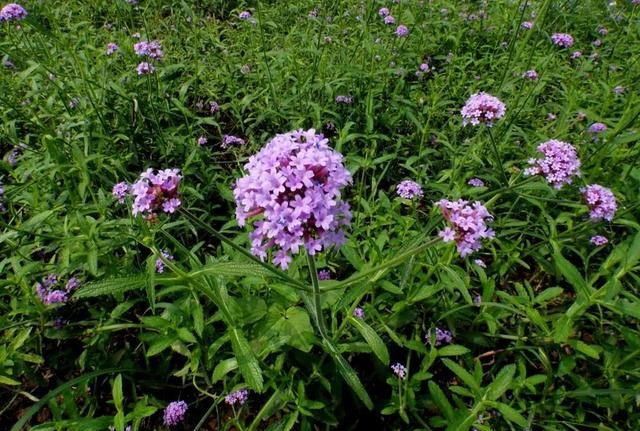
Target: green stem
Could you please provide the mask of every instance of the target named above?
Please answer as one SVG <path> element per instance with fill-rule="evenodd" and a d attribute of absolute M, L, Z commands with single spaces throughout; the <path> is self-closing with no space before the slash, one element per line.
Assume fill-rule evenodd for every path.
<path fill-rule="evenodd" d="M 311 254 L 307 253 L 307 262 L 313 290 L 313 302 L 315 318 L 317 326 L 322 338 L 327 338 L 327 333 L 326 326 L 322 312 L 321 294 L 317 272 L 314 258 Z"/>
<path fill-rule="evenodd" d="M 215 229 L 203 222 L 190 212 L 182 207 L 178 210 L 190 220 L 204 229 L 220 241 L 237 251 L 252 261 L 258 264 L 272 273 L 280 279 L 292 285 L 292 287 L 309 292 L 310 292 L 309 288 L 299 281 L 289 276 L 289 275 L 273 266 L 263 262 L 248 251 L 220 233 Z"/>
<path fill-rule="evenodd" d="M 487 128 L 495 158 L 500 168 L 503 178 L 506 187 L 509 183 L 501 158 L 499 154 L 495 140 L 491 131 L 491 128 Z"/>

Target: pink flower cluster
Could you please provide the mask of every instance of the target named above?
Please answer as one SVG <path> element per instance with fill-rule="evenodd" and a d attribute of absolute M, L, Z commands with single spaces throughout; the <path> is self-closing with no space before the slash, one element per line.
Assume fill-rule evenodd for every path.
<path fill-rule="evenodd" d="M 406 379 L 407 370 L 405 366 L 399 363 L 395 363 L 390 367 L 395 375 L 402 380 Z"/>
<path fill-rule="evenodd" d="M 537 151 L 543 154 L 545 158 L 539 159 L 533 158 L 529 160 L 530 167 L 524 170 L 524 175 L 544 175 L 547 180 L 554 188 L 559 189 L 565 184 L 570 184 L 572 181 L 572 177 L 580 174 L 579 170 L 581 163 L 577 156 L 576 150 L 571 144 L 557 140 L 550 140 L 541 144 L 537 147 Z"/>
<path fill-rule="evenodd" d="M 250 235 L 253 254 L 264 260 L 269 249 L 273 249 L 273 262 L 286 270 L 291 260 L 291 254 L 297 254 L 302 246 L 312 255 L 332 245 L 341 245 L 344 241 L 343 228 L 349 225 L 351 217 L 349 205 L 341 199 L 340 190 L 352 181 L 351 175 L 343 165 L 343 156 L 328 146 L 328 139 L 312 130 L 300 130 L 277 135 L 259 152 L 250 158 L 245 168 L 248 174 L 237 180 L 234 190 L 236 205 L 236 219 L 241 227 L 249 218 L 261 215 L 253 224 L 254 230 Z"/>
<path fill-rule="evenodd" d="M 470 205 L 468 201 L 460 199 L 456 201 L 451 201 L 444 199 L 437 202 L 446 221 L 450 223 L 452 227 L 447 227 L 438 233 L 444 242 L 455 241 L 459 254 L 463 257 L 481 249 L 481 239 L 491 239 L 495 236 L 495 232 L 487 227 L 487 222 L 492 220 L 492 216 L 485 207 L 484 205 L 477 201 Z"/>
<path fill-rule="evenodd" d="M 173 426 L 178 424 L 183 421 L 187 410 L 188 410 L 188 404 L 184 401 L 173 401 L 165 408 L 163 416 L 164 424 L 168 426 Z"/>
<path fill-rule="evenodd" d="M 231 393 L 225 396 L 225 403 L 231 406 L 236 404 L 243 405 L 247 401 L 249 393 L 247 389 L 242 389 Z"/>
<path fill-rule="evenodd" d="M 149 216 L 155 216 L 160 211 L 167 213 L 174 213 L 181 204 L 178 194 L 178 188 L 182 177 L 180 173 L 179 169 L 163 169 L 155 172 L 150 168 L 141 174 L 139 178 L 130 188 L 130 192 L 134 199 L 132 210 L 133 215 L 148 213 Z"/>
<path fill-rule="evenodd" d="M 221 145 L 222 148 L 225 149 L 229 148 L 232 145 L 245 145 L 245 140 L 241 138 L 231 135 L 224 135 L 223 138 Z"/>
<path fill-rule="evenodd" d="M 471 124 L 475 126 L 484 123 L 491 127 L 494 121 L 501 118 L 505 115 L 506 109 L 505 105 L 497 98 L 484 92 L 480 92 L 472 95 L 466 102 L 461 111 L 461 114 L 463 118 L 463 125 Z"/>
<path fill-rule="evenodd" d="M 555 45 L 560 47 L 562 48 L 566 48 L 570 47 L 574 44 L 574 40 L 572 36 L 570 34 L 564 33 L 554 33 L 551 37 L 552 41 Z"/>
<path fill-rule="evenodd" d="M 617 210 L 616 198 L 610 189 L 597 184 L 593 184 L 580 189 L 582 195 L 590 209 L 590 219 L 594 221 L 598 221 L 603 219 L 608 221 L 612 220 Z"/>
<path fill-rule="evenodd" d="M 69 279 L 62 289 L 60 285 L 58 277 L 56 274 L 50 274 L 42 280 L 42 283 L 36 283 L 36 292 L 43 304 L 47 305 L 58 304 L 67 302 L 70 294 L 80 286 L 80 282 L 77 278 L 73 277 Z"/>
<path fill-rule="evenodd" d="M 139 56 L 146 56 L 155 60 L 161 60 L 164 54 L 158 41 L 141 41 L 133 45 L 135 53 Z"/>
<path fill-rule="evenodd" d="M 607 238 L 601 235 L 596 235 L 590 238 L 591 245 L 592 244 L 596 246 L 601 246 L 606 244 L 609 242 Z"/>

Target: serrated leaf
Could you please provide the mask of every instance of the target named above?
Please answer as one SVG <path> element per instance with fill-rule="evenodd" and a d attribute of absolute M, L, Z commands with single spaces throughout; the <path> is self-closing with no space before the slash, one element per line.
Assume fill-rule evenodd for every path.
<path fill-rule="evenodd" d="M 233 351 L 238 363 L 238 366 L 246 382 L 254 391 L 259 393 L 263 391 L 263 379 L 261 370 L 257 360 L 248 342 L 242 333 L 236 328 L 230 328 L 229 333 Z"/>
<path fill-rule="evenodd" d="M 350 365 L 342 356 L 335 345 L 329 339 L 324 339 L 323 342 L 326 348 L 326 350 L 332 357 L 340 373 L 346 382 L 369 410 L 373 409 L 373 403 L 355 371 Z"/>
<path fill-rule="evenodd" d="M 93 297 L 108 295 L 118 295 L 130 290 L 145 288 L 146 282 L 146 275 L 136 275 L 127 277 L 115 278 L 86 284 L 77 289 L 73 295 L 73 298 L 78 299 L 83 299 Z"/>
<path fill-rule="evenodd" d="M 210 276 L 238 277 L 247 276 L 267 276 L 272 275 L 272 273 L 260 265 L 251 263 L 225 262 L 218 262 L 206 265 L 188 274 L 193 277 Z"/>
<path fill-rule="evenodd" d="M 442 359 L 443 363 L 458 377 L 471 389 L 474 394 L 480 394 L 480 384 L 474 379 L 472 375 L 458 364 L 448 359 Z"/>
<path fill-rule="evenodd" d="M 488 386 L 486 395 L 488 399 L 493 401 L 498 399 L 505 393 L 512 381 L 515 374 L 516 368 L 515 364 L 511 364 L 504 367 L 497 375 L 492 383 Z"/>
<path fill-rule="evenodd" d="M 238 364 L 236 358 L 229 358 L 218 363 L 214 369 L 212 376 L 212 383 L 216 383 L 216 382 L 221 380 L 230 372 L 238 368 Z"/>
<path fill-rule="evenodd" d="M 361 334 L 373 352 L 384 365 L 389 365 L 390 360 L 387 348 L 383 341 L 374 330 L 370 326 L 360 319 L 349 317 L 349 321 Z"/>
<path fill-rule="evenodd" d="M 429 381 L 428 384 L 429 392 L 433 400 L 440 409 L 446 419 L 450 421 L 453 420 L 454 414 L 453 408 L 440 387 L 433 381 Z"/>
<path fill-rule="evenodd" d="M 445 356 L 457 356 L 465 354 L 471 351 L 467 348 L 460 345 L 447 345 L 437 350 L 437 354 L 442 357 Z"/>
<path fill-rule="evenodd" d="M 170 346 L 174 340 L 172 337 L 166 336 L 161 336 L 154 339 L 147 351 L 146 356 L 150 357 L 160 353 Z"/>
<path fill-rule="evenodd" d="M 522 427 L 527 427 L 528 423 L 526 419 L 518 412 L 510 406 L 506 404 L 500 403 L 496 403 L 496 408 L 501 412 L 505 419 L 518 425 Z"/>

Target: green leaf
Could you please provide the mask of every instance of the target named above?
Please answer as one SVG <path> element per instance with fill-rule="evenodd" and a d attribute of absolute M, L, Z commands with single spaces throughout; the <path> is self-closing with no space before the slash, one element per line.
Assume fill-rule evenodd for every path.
<path fill-rule="evenodd" d="M 445 418 L 449 421 L 453 420 L 454 416 L 454 412 L 453 408 L 440 387 L 433 381 L 429 381 L 428 384 L 429 391 L 432 398 L 435 403 L 441 410 Z"/>
<path fill-rule="evenodd" d="M 215 276 L 233 277 L 254 276 L 268 276 L 273 274 L 263 267 L 259 265 L 251 263 L 225 262 L 218 262 L 203 266 L 203 267 L 191 272 L 189 275 L 193 277 L 198 277 L 214 275 Z"/>
<path fill-rule="evenodd" d="M 552 241 L 553 253 L 554 261 L 559 271 L 562 275 L 574 288 L 577 295 L 581 295 L 585 298 L 589 298 L 590 294 L 589 289 L 586 282 L 574 265 L 572 264 L 562 255 L 558 244 Z"/>
<path fill-rule="evenodd" d="M 369 410 L 373 409 L 373 403 L 356 373 L 350 365 L 342 356 L 331 340 L 325 339 L 322 341 L 327 351 L 332 357 L 340 373 L 346 382 L 365 405 Z"/>
<path fill-rule="evenodd" d="M 21 385 L 21 383 L 9 377 L 2 375 L 0 375 L 0 384 L 15 386 Z"/>
<path fill-rule="evenodd" d="M 506 404 L 500 403 L 496 403 L 496 408 L 501 412 L 505 419 L 518 425 L 522 427 L 527 427 L 528 423 L 526 419 L 518 412 L 510 406 Z"/>
<path fill-rule="evenodd" d="M 259 393 L 263 391 L 263 379 L 261 370 L 257 360 L 248 342 L 242 333 L 237 328 L 230 328 L 229 333 L 233 351 L 238 363 L 239 368 L 246 382 L 254 391 Z"/>
<path fill-rule="evenodd" d="M 572 318 L 565 314 L 555 321 L 554 325 L 554 329 L 553 338 L 556 343 L 562 343 L 567 341 L 569 337 L 573 324 Z"/>
<path fill-rule="evenodd" d="M 273 323 L 272 327 L 279 335 L 287 338 L 287 344 L 305 352 L 309 352 L 312 347 L 312 343 L 315 337 L 308 313 L 302 307 L 290 307 L 279 315 L 278 320 Z M 273 313 L 277 312 L 275 309 L 270 312 Z"/>
<path fill-rule="evenodd" d="M 216 383 L 216 382 L 221 380 L 230 372 L 238 368 L 238 364 L 236 358 L 229 358 L 218 363 L 214 369 L 212 376 L 212 383 Z"/>
<path fill-rule="evenodd" d="M 448 359 L 442 359 L 443 363 L 471 389 L 474 394 L 478 395 L 481 391 L 480 387 L 480 383 L 476 381 L 472 375 L 458 364 Z"/>
<path fill-rule="evenodd" d="M 437 354 L 441 357 L 446 356 L 457 356 L 465 354 L 471 351 L 467 348 L 460 345 L 447 345 L 437 350 Z"/>
<path fill-rule="evenodd" d="M 160 353 L 170 346 L 175 340 L 173 337 L 165 336 L 160 336 L 155 338 L 147 351 L 146 356 L 150 357 Z"/>
<path fill-rule="evenodd" d="M 373 329 L 367 324 L 363 320 L 349 317 L 349 322 L 358 330 L 370 347 L 372 351 L 384 365 L 389 365 L 390 360 L 387 348 L 383 341 Z"/>
<path fill-rule="evenodd" d="M 497 375 L 492 383 L 488 386 L 486 395 L 488 399 L 494 401 L 498 399 L 505 393 L 512 381 L 515 374 L 516 368 L 515 364 L 511 364 L 504 367 Z"/>
<path fill-rule="evenodd" d="M 114 380 L 112 387 L 112 397 L 117 410 L 122 412 L 123 406 L 123 402 L 122 379 L 122 375 L 118 374 Z"/>
<path fill-rule="evenodd" d="M 577 341 L 571 343 L 571 346 L 578 351 L 594 359 L 599 359 L 599 355 L 602 350 L 601 346 L 592 346 L 587 344 L 579 340 L 575 340 Z"/>
<path fill-rule="evenodd" d="M 137 275 L 133 276 L 109 279 L 101 281 L 89 283 L 80 287 L 72 296 L 76 299 L 82 299 L 99 296 L 110 295 L 118 295 L 130 290 L 145 288 L 146 282 L 146 275 Z"/>

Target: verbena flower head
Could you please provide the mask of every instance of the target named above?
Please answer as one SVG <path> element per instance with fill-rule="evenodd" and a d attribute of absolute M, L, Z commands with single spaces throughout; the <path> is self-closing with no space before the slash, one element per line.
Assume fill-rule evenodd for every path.
<path fill-rule="evenodd" d="M 335 97 L 335 102 L 339 104 L 352 104 L 353 102 L 353 98 L 352 96 L 344 95 L 339 95 Z"/>
<path fill-rule="evenodd" d="M 199 138 L 198 136 L 197 143 L 200 145 L 206 145 L 208 141 L 206 137 L 204 136 L 200 136 Z"/>
<path fill-rule="evenodd" d="M 551 37 L 552 41 L 555 45 L 560 47 L 562 48 L 566 48 L 570 47 L 574 44 L 574 40 L 572 36 L 570 34 L 564 33 L 554 33 Z"/>
<path fill-rule="evenodd" d="M 383 7 L 379 9 L 378 13 L 381 17 L 385 17 L 389 15 L 390 14 L 390 10 L 386 7 Z"/>
<path fill-rule="evenodd" d="M 213 101 L 209 102 L 210 109 L 209 110 L 210 114 L 214 114 L 220 111 L 220 107 L 218 103 L 216 101 Z"/>
<path fill-rule="evenodd" d="M 592 134 L 598 134 L 606 131 L 607 127 L 604 123 L 596 122 L 597 123 L 593 123 L 588 129 L 588 132 Z"/>
<path fill-rule="evenodd" d="M 241 13 L 240 11 L 239 18 L 242 20 L 249 20 L 252 16 L 251 12 L 247 11 L 242 11 Z"/>
<path fill-rule="evenodd" d="M 161 258 L 157 258 L 155 264 L 156 272 L 159 273 L 164 273 L 165 269 L 165 265 L 162 259 Z M 161 250 L 162 257 L 167 260 L 174 260 L 174 258 L 169 252 L 165 250 Z"/>
<path fill-rule="evenodd" d="M 404 25 L 399 25 L 394 33 L 400 38 L 406 37 L 409 33 L 409 28 Z"/>
<path fill-rule="evenodd" d="M 241 138 L 231 135 L 224 135 L 223 138 L 221 146 L 225 149 L 230 147 L 232 145 L 245 145 L 245 140 Z"/>
<path fill-rule="evenodd" d="M 484 187 L 485 185 L 484 181 L 478 178 L 472 178 L 466 183 L 469 185 L 473 187 Z"/>
<path fill-rule="evenodd" d="M 598 33 L 603 36 L 606 36 L 608 33 L 608 29 L 606 27 L 600 26 L 598 29 Z"/>
<path fill-rule="evenodd" d="M 225 396 L 225 403 L 231 406 L 236 404 L 243 405 L 247 401 L 248 397 L 248 390 L 242 389 L 231 393 Z"/>
<path fill-rule="evenodd" d="M 463 118 L 463 125 L 471 124 L 475 126 L 484 123 L 488 126 L 492 126 L 494 121 L 501 118 L 505 115 L 506 109 L 505 104 L 495 97 L 484 92 L 480 92 L 472 95 L 466 102 L 461 111 L 461 114 Z"/>
<path fill-rule="evenodd" d="M 533 26 L 533 22 L 529 21 L 525 21 L 521 23 L 521 28 L 526 29 L 531 29 Z"/>
<path fill-rule="evenodd" d="M 619 95 L 620 95 L 624 94 L 625 90 L 625 87 L 623 86 L 616 86 L 613 90 L 614 94 Z"/>
<path fill-rule="evenodd" d="M 401 379 L 404 380 L 406 377 L 407 370 L 406 367 L 399 363 L 395 363 L 390 367 L 395 375 Z"/>
<path fill-rule="evenodd" d="M 389 16 L 384 17 L 384 22 L 386 25 L 390 25 L 395 24 L 396 20 L 395 19 L 392 15 L 387 15 Z"/>
<path fill-rule="evenodd" d="M 318 279 L 321 280 L 329 280 L 332 278 L 331 273 L 329 270 L 323 269 L 319 271 L 318 272 Z"/>
<path fill-rule="evenodd" d="M 20 5 L 16 3 L 9 3 L 3 7 L 0 11 L 0 22 L 6 21 L 19 20 L 24 19 L 27 15 L 26 10 Z"/>
<path fill-rule="evenodd" d="M 451 201 L 443 199 L 436 203 L 440 208 L 443 216 L 450 225 L 438 233 L 444 242 L 455 241 L 458 251 L 462 258 L 481 249 L 481 239 L 491 239 L 495 236 L 495 232 L 489 228 L 486 223 L 492 220 L 492 216 L 485 207 L 481 203 L 477 201 L 472 204 L 465 200 Z"/>
<path fill-rule="evenodd" d="M 252 246 L 252 253 L 262 259 L 266 257 L 268 250 L 273 250 L 273 262 L 286 269 L 291 260 L 291 254 L 297 254 L 302 246 L 309 254 L 313 255 L 333 245 L 341 245 L 344 241 L 343 229 L 350 224 L 351 216 L 348 204 L 341 199 L 340 189 L 351 183 L 351 175 L 343 165 L 343 156 L 328 146 L 328 139 L 312 130 L 299 130 L 277 135 L 255 155 L 251 157 L 245 167 L 247 175 L 237 180 L 234 190 L 236 205 L 236 218 L 240 226 L 244 225 L 249 217 L 262 216 L 253 222 L 254 230 L 250 235 Z"/>
<path fill-rule="evenodd" d="M 481 259 L 475 259 L 474 262 L 477 265 L 482 268 L 486 268 L 486 266 L 485 262 Z"/>
<path fill-rule="evenodd" d="M 396 190 L 398 195 L 405 199 L 423 198 L 423 192 L 421 186 L 417 183 L 413 181 L 409 180 L 405 180 L 397 185 Z"/>
<path fill-rule="evenodd" d="M 537 151 L 543 154 L 545 158 L 539 159 L 533 158 L 529 160 L 530 167 L 524 171 L 524 175 L 543 175 L 554 188 L 559 189 L 565 184 L 570 184 L 572 181 L 572 177 L 580 174 L 579 170 L 581 163 L 577 155 L 576 150 L 571 144 L 557 140 L 550 140 L 541 144 L 537 147 Z"/>
<path fill-rule="evenodd" d="M 156 171 L 150 168 L 141 174 L 139 178 L 131 187 L 131 193 L 134 198 L 132 210 L 133 215 L 144 214 L 151 216 L 155 215 L 160 212 L 170 213 L 174 213 L 181 204 L 178 194 L 178 188 L 182 178 L 179 169 L 167 169 Z"/>
<path fill-rule="evenodd" d="M 165 426 L 173 426 L 178 424 L 183 421 L 187 410 L 188 410 L 188 404 L 184 401 L 173 401 L 165 408 L 163 418 Z"/>
<path fill-rule="evenodd" d="M 443 329 L 436 327 L 435 330 L 435 346 L 439 346 L 443 344 L 450 344 L 453 340 L 453 336 L 449 330 Z M 429 329 L 425 336 L 425 340 L 429 343 L 431 343 L 431 330 Z"/>
<path fill-rule="evenodd" d="M 599 235 L 596 235 L 590 238 L 590 243 L 596 246 L 601 246 L 606 244 L 609 242 L 607 238 L 603 236 Z"/>
<path fill-rule="evenodd" d="M 70 294 L 80 286 L 80 281 L 74 277 L 70 278 L 64 286 L 62 286 L 58 277 L 56 274 L 51 274 L 41 280 L 43 281 L 36 284 L 36 292 L 39 298 L 44 305 L 61 304 L 66 303 Z"/>
<path fill-rule="evenodd" d="M 164 55 L 159 42 L 157 41 L 141 41 L 133 45 L 135 53 L 139 56 L 147 56 L 153 59 L 158 60 L 162 59 L 163 55 Z"/>
<path fill-rule="evenodd" d="M 122 182 L 118 183 L 113 186 L 112 193 L 113 197 L 117 199 L 120 204 L 124 203 L 125 199 L 129 192 L 129 185 L 125 182 Z"/>
<path fill-rule="evenodd" d="M 534 69 L 526 71 L 523 75 L 523 78 L 531 80 L 537 80 L 538 78 L 538 74 Z"/>
<path fill-rule="evenodd" d="M 365 315 L 365 314 L 364 310 L 360 307 L 356 307 L 353 311 L 353 317 L 360 319 L 364 319 Z"/>
<path fill-rule="evenodd" d="M 579 189 L 590 210 L 590 219 L 593 221 L 598 221 L 604 219 L 608 221 L 612 220 L 617 209 L 616 198 L 610 189 L 597 184 L 593 184 L 586 187 Z"/>
<path fill-rule="evenodd" d="M 571 59 L 577 59 L 582 57 L 582 52 L 580 51 L 574 51 L 571 55 Z"/>
<path fill-rule="evenodd" d="M 136 68 L 138 75 L 142 75 L 151 74 L 155 72 L 155 67 L 151 64 L 147 62 L 141 62 Z"/>
<path fill-rule="evenodd" d="M 115 53 L 115 52 L 119 50 L 119 46 L 115 43 L 112 42 L 112 43 L 107 44 L 106 53 L 106 55 L 110 56 L 111 55 Z"/>

